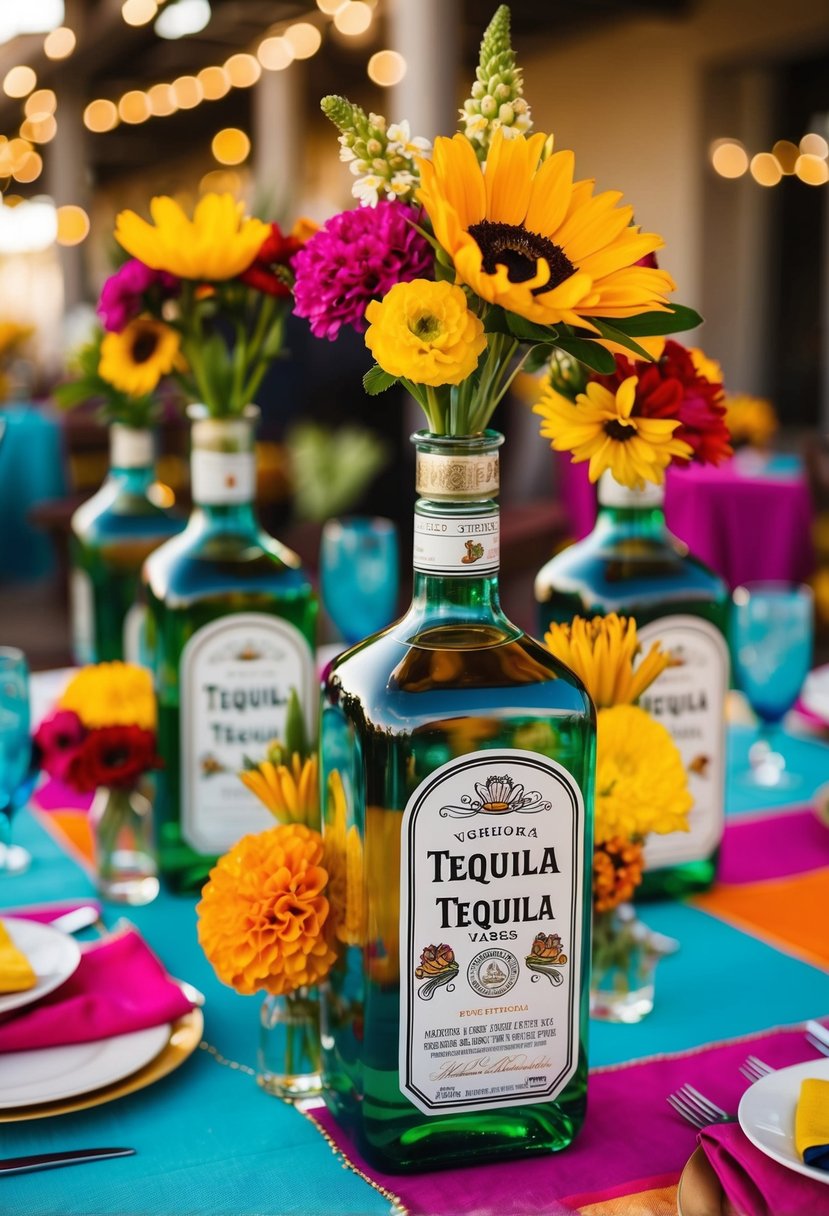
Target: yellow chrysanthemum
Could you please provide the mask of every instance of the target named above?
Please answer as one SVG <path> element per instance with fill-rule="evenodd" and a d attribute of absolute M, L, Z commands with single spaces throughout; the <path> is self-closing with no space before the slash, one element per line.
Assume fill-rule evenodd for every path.
<path fill-rule="evenodd" d="M 637 706 L 623 705 L 600 710 L 597 722 L 597 752 L 595 818 L 595 841 L 597 845 L 616 837 L 642 840 L 651 832 L 660 834 L 688 830 L 687 816 L 694 801 L 688 789 L 687 776 L 679 751 L 666 728 Z"/>
<path fill-rule="evenodd" d="M 179 347 L 180 342 L 178 333 L 162 322 L 149 318 L 133 319 L 120 333 L 111 332 L 106 334 L 101 342 L 100 357 L 98 370 L 101 377 L 123 392 L 132 396 L 141 396 L 153 391 L 163 376 L 184 365 Z"/>
<path fill-rule="evenodd" d="M 416 279 L 394 285 L 382 300 L 369 302 L 365 315 L 370 324 L 364 340 L 379 365 L 390 375 L 402 377 L 419 384 L 435 387 L 448 384 L 458 384 L 472 374 L 487 343 L 482 322 L 469 310 L 463 290 L 448 283 Z"/>
<path fill-rule="evenodd" d="M 661 485 L 667 467 L 674 455 L 689 459 L 693 456 L 692 447 L 672 437 L 680 420 L 641 417 L 633 414 L 638 378 L 632 375 L 622 382 L 615 395 L 610 390 L 595 382 L 588 383 L 585 393 L 578 394 L 575 404 L 548 386 L 533 411 L 542 416 L 541 435 L 552 440 L 551 446 L 558 451 L 570 451 L 574 464 L 589 460 L 589 479 L 594 483 L 608 468 L 617 481 L 632 488 L 641 488 L 646 480 Z"/>
<path fill-rule="evenodd" d="M 329 875 L 321 863 L 324 851 L 320 834 L 302 825 L 283 825 L 244 837 L 213 867 L 197 908 L 199 942 L 219 979 L 246 996 L 262 990 L 279 996 L 317 983 L 325 977 L 337 957 L 325 934 L 330 905 L 323 892 Z"/>
<path fill-rule="evenodd" d="M 591 619 L 575 617 L 570 624 L 552 623 L 545 637 L 547 648 L 582 680 L 597 708 L 631 704 L 637 701 L 645 690 L 672 662 L 671 654 L 661 650 L 659 642 L 654 642 L 646 655 L 634 667 L 635 661 L 642 651 L 635 620 L 612 613 L 605 617 L 598 616 Z"/>
<path fill-rule="evenodd" d="M 163 270 L 185 279 L 213 282 L 235 278 L 250 266 L 270 231 L 270 226 L 257 219 L 244 217 L 244 205 L 231 195 L 210 193 L 203 196 L 196 205 L 191 221 L 176 200 L 166 196 L 154 197 L 149 206 L 154 223 L 150 224 L 132 211 L 121 212 L 116 219 L 115 237 L 127 252 L 155 270 Z"/>
<path fill-rule="evenodd" d="M 362 841 L 357 825 L 347 826 L 347 799 L 340 774 L 335 770 L 329 774 L 328 783 L 329 804 L 326 816 L 324 860 L 329 872 L 328 896 L 330 901 L 332 922 L 336 939 L 347 945 L 363 945 L 366 937 L 366 917 L 365 878 Z"/>
<path fill-rule="evenodd" d="M 723 374 L 721 366 L 717 361 L 709 357 L 699 348 L 689 347 L 688 352 L 697 373 L 712 383 L 723 384 Z"/>
<path fill-rule="evenodd" d="M 769 400 L 744 394 L 736 394 L 725 398 L 726 412 L 725 420 L 733 443 L 742 443 L 760 447 L 766 447 L 777 430 L 778 423 L 775 411 Z"/>
<path fill-rule="evenodd" d="M 57 704 L 60 709 L 74 711 L 89 730 L 107 726 L 134 725 L 147 730 L 156 729 L 156 705 L 150 673 L 145 669 L 133 664 L 114 661 L 83 667 L 70 681 Z"/>
<path fill-rule="evenodd" d="M 542 325 L 565 323 L 592 328 L 586 317 L 620 318 L 666 308 L 666 294 L 676 286 L 665 271 L 634 264 L 664 244 L 657 234 L 640 232 L 632 223 L 632 207 L 619 207 L 620 193 L 605 192 L 593 197 L 593 181 L 573 182 L 574 158 L 571 151 L 555 152 L 539 163 L 547 138 L 543 133 L 505 138 L 501 129 L 494 134 L 485 168 L 481 166 L 467 137 L 436 138 L 431 161 L 419 160 L 421 183 L 418 197 L 431 219 L 437 239 L 452 258 L 458 279 L 486 300 Z"/>
<path fill-rule="evenodd" d="M 318 828 L 320 817 L 318 777 L 318 762 L 315 756 L 304 760 L 294 752 L 290 766 L 276 765 L 267 760 L 262 762 L 254 769 L 246 770 L 239 773 L 240 780 L 267 808 L 281 824 L 302 823 L 309 827 Z"/>

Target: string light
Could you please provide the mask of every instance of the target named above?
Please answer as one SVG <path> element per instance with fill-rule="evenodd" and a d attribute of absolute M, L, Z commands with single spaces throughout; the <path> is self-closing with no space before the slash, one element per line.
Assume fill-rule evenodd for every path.
<path fill-rule="evenodd" d="M 197 33 L 207 26 L 212 16 L 209 0 L 178 0 L 163 8 L 154 25 L 154 32 L 161 38 L 173 40 Z"/>
<path fill-rule="evenodd" d="M 829 158 L 829 143 L 822 135 L 813 132 L 807 134 L 800 140 L 799 151 L 805 155 L 813 155 L 823 159 Z"/>
<path fill-rule="evenodd" d="M 137 125 L 149 119 L 151 115 L 151 106 L 147 94 L 140 90 L 130 90 L 121 97 L 118 104 L 118 114 L 122 121 L 128 124 Z"/>
<path fill-rule="evenodd" d="M 89 103 L 84 110 L 83 120 L 86 127 L 91 131 L 97 133 L 103 133 L 112 130 L 119 122 L 118 109 L 112 101 L 104 99 L 96 99 Z"/>
<path fill-rule="evenodd" d="M 42 144 L 50 142 L 57 133 L 57 123 L 54 115 L 48 114 L 32 119 L 27 119 L 21 124 L 20 131 L 21 137 L 33 143 Z"/>
<path fill-rule="evenodd" d="M 151 115 L 155 117 L 165 117 L 175 113 L 178 108 L 172 86 L 164 83 L 159 83 L 152 86 L 147 92 Z"/>
<path fill-rule="evenodd" d="M 718 141 L 712 146 L 711 157 L 711 162 L 714 169 L 719 175 L 728 178 L 737 178 L 745 174 L 749 166 L 749 159 L 746 150 L 739 141 L 724 139 Z"/>
<path fill-rule="evenodd" d="M 24 112 L 28 119 L 36 120 L 54 114 L 57 106 L 57 97 L 52 89 L 39 89 L 29 95 L 25 103 Z"/>
<path fill-rule="evenodd" d="M 47 58 L 54 60 L 61 60 L 70 56 L 76 48 L 76 36 L 72 29 L 62 26 L 51 31 L 45 38 L 43 49 Z"/>
<path fill-rule="evenodd" d="M 817 186 L 825 184 L 829 181 L 829 166 L 824 158 L 811 154 L 802 154 L 797 159 L 795 166 L 795 172 L 799 180 L 808 185 Z"/>
<path fill-rule="evenodd" d="M 799 150 L 797 145 L 788 140 L 777 140 L 773 146 L 772 153 L 780 166 L 781 170 L 784 175 L 792 175 L 795 171 L 795 165 L 799 155 Z"/>
<path fill-rule="evenodd" d="M 204 98 L 208 100 L 217 100 L 225 96 L 232 87 L 230 77 L 224 68 L 216 66 L 209 66 L 198 72 L 197 78 L 202 86 Z"/>
<path fill-rule="evenodd" d="M 239 174 L 233 170 L 225 169 L 211 170 L 203 176 L 199 183 L 199 193 L 229 193 L 237 197 L 241 192 L 242 186 L 242 180 Z"/>
<path fill-rule="evenodd" d="M 224 64 L 224 68 L 227 73 L 232 87 L 243 88 L 251 87 L 259 80 L 262 70 L 261 64 L 253 55 L 245 53 L 238 53 L 231 56 Z"/>
<path fill-rule="evenodd" d="M 202 86 L 199 80 L 191 75 L 185 75 L 177 78 L 173 81 L 171 88 L 174 99 L 178 107 L 182 109 L 193 109 L 203 100 L 204 95 Z"/>
<path fill-rule="evenodd" d="M 300 60 L 310 58 L 320 49 L 322 38 L 319 28 L 308 22 L 297 22 L 288 27 L 284 33 L 284 38 L 293 52 L 293 57 Z"/>
<path fill-rule="evenodd" d="M 158 11 L 158 5 L 156 0 L 124 0 L 121 10 L 122 17 L 126 24 L 137 27 L 147 24 L 155 18 Z"/>
<path fill-rule="evenodd" d="M 226 128 L 216 133 L 211 144 L 211 150 L 214 157 L 220 164 L 232 166 L 240 164 L 249 156 L 251 145 L 250 140 L 246 133 L 238 128 Z"/>
<path fill-rule="evenodd" d="M 387 87 L 395 85 L 401 81 L 405 75 L 408 66 L 403 56 L 394 50 L 383 50 L 371 55 L 367 67 L 367 74 L 372 81 L 382 87 Z"/>
<path fill-rule="evenodd" d="M 333 17 L 339 9 L 344 7 L 350 0 L 316 0 L 317 6 L 322 13 Z"/>
<path fill-rule="evenodd" d="M 86 237 L 90 230 L 90 220 L 88 215 L 82 207 L 72 204 L 58 206 L 56 213 L 57 227 L 56 242 L 63 246 L 72 246 L 80 244 Z"/>
<path fill-rule="evenodd" d="M 36 180 L 42 172 L 43 162 L 39 154 L 34 151 L 29 151 L 22 157 L 13 170 L 13 177 L 20 183 L 30 183 Z"/>
<path fill-rule="evenodd" d="M 295 53 L 291 45 L 284 36 L 272 36 L 263 40 L 257 50 L 257 57 L 263 68 L 272 71 L 282 70 L 288 67 L 295 57 Z"/>
<path fill-rule="evenodd" d="M 19 65 L 10 69 L 6 74 L 3 81 L 3 90 L 10 98 L 23 98 L 35 89 L 37 82 L 37 76 L 32 68 L 24 65 Z"/>
<path fill-rule="evenodd" d="M 373 15 L 370 6 L 361 0 L 347 0 L 347 2 L 334 13 L 334 25 L 341 34 L 348 36 L 357 36 L 366 32 L 371 24 Z"/>
<path fill-rule="evenodd" d="M 751 159 L 750 168 L 753 178 L 761 185 L 769 187 L 776 185 L 781 180 L 782 172 L 779 162 L 771 152 L 762 152 L 757 154 Z"/>

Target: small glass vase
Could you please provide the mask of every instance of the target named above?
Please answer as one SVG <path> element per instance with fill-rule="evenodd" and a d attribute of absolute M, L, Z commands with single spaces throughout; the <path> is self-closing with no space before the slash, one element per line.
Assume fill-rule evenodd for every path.
<path fill-rule="evenodd" d="M 99 892 L 107 900 L 136 906 L 150 903 L 159 893 L 156 857 L 153 843 L 152 806 L 148 799 L 135 788 L 100 787 L 96 792 L 90 811 L 90 822 L 95 844 L 96 884 Z"/>
<path fill-rule="evenodd" d="M 660 958 L 678 949 L 677 942 L 653 931 L 639 920 L 632 905 L 623 903 L 613 910 L 594 914 L 593 925 L 592 968 L 590 991 L 590 1015 L 593 1019 L 630 1024 L 638 1023 L 652 1011 L 654 1004 L 656 968 Z"/>
<path fill-rule="evenodd" d="M 266 995 L 260 1013 L 260 1038 L 257 1065 L 257 1084 L 269 1093 L 291 1102 L 321 1095 L 320 1005 L 317 989 L 304 987 L 283 996 Z"/>

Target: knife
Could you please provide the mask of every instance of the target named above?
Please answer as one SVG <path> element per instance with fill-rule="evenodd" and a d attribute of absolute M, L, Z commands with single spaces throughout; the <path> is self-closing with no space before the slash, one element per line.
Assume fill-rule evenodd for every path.
<path fill-rule="evenodd" d="M 24 1173 L 98 1160 L 134 1155 L 137 1151 L 133 1148 L 121 1147 L 119 1148 L 96 1148 L 49 1153 L 30 1156 L 0 1159 L 0 1174 Z"/>

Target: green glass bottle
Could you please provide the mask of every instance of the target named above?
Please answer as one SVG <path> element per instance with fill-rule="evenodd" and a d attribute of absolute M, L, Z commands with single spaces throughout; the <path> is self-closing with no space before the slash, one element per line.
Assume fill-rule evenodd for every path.
<path fill-rule="evenodd" d="M 323 990 L 322 1035 L 326 1102 L 374 1166 L 392 1172 L 426 1170 L 560 1150 L 573 1140 L 585 1115 L 595 726 L 592 706 L 580 682 L 543 648 L 505 618 L 498 603 L 498 434 L 487 432 L 470 438 L 418 436 L 413 602 L 401 621 L 336 658 L 324 677 L 320 754 L 326 843 L 330 857 L 348 839 L 346 908 L 337 907 L 344 952 Z"/>
<path fill-rule="evenodd" d="M 567 622 L 576 615 L 587 616 L 615 612 L 635 618 L 644 648 L 657 640 L 680 661 L 665 671 L 643 696 L 641 704 L 670 731 L 685 761 L 694 802 L 688 832 L 652 837 L 645 848 L 646 874 L 638 895 L 645 897 L 677 897 L 709 887 L 714 878 L 724 822 L 725 746 L 725 702 L 729 681 L 729 660 L 726 640 L 729 594 L 725 582 L 694 557 L 665 527 L 663 487 L 651 485 L 634 491 L 618 484 L 607 471 L 599 481 L 599 514 L 591 535 L 554 556 L 538 573 L 535 586 L 541 636 L 552 621 Z"/>
<path fill-rule="evenodd" d="M 174 515 L 160 497 L 154 470 L 154 432 L 114 423 L 109 427 L 110 467 L 106 479 L 96 493 L 76 510 L 71 521 L 71 558 L 70 591 L 74 660 L 79 664 L 118 660 L 144 662 L 143 632 L 144 608 L 140 600 L 141 568 L 149 553 L 183 528 L 184 521 Z"/>
<path fill-rule="evenodd" d="M 212 418 L 202 406 L 193 406 L 191 481 L 194 508 L 184 531 L 152 554 L 143 569 L 148 608 L 147 633 L 159 712 L 159 751 L 164 764 L 157 777 L 156 818 L 160 871 L 175 890 L 198 889 L 216 858 L 244 834 L 271 826 L 272 818 L 237 778 L 246 756 L 261 756 L 270 740 L 284 737 L 289 694 L 297 693 L 311 737 L 319 709 L 314 660 L 317 602 L 297 556 L 261 530 L 254 512 L 255 477 L 254 426 L 259 412 L 251 405 L 241 417 Z"/>

